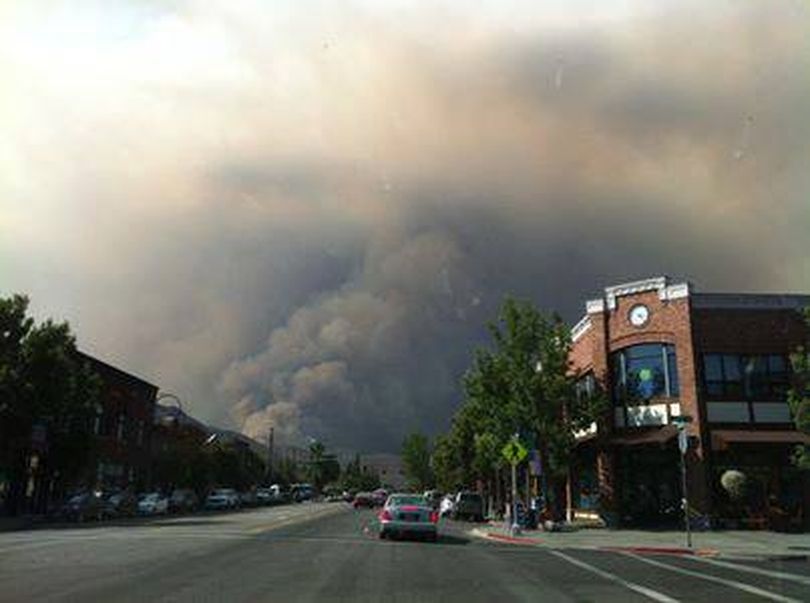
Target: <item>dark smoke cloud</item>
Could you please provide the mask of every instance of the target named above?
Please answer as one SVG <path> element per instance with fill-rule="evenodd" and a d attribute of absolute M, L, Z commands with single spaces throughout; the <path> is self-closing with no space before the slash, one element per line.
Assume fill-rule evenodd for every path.
<path fill-rule="evenodd" d="M 443 430 L 460 397 L 459 379 L 504 294 L 516 294 L 576 321 L 586 298 L 610 283 L 663 273 L 690 278 L 708 290 L 798 290 L 809 287 L 808 225 L 810 66 L 810 29 L 804 2 L 766 4 L 665 4 L 654 13 L 637 8 L 614 18 L 573 19 L 567 9 L 470 10 L 448 4 L 432 12 L 411 8 L 388 14 L 359 4 L 338 13 L 324 4 L 270 13 L 262 4 L 235 9 L 218 4 L 132 5 L 132 9 L 54 10 L 52 32 L 38 14 L 12 14 L 0 51 L 0 65 L 11 83 L 0 121 L 7 136 L 0 144 L 3 291 L 28 290 L 39 313 L 70 318 L 85 349 L 133 370 L 180 395 L 199 416 L 262 436 L 271 425 L 286 443 L 317 437 L 342 450 L 395 451 L 408 430 Z"/>

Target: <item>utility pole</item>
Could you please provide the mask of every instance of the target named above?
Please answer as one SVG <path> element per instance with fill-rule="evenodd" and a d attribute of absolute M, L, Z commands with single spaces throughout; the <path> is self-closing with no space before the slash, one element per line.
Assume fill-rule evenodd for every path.
<path fill-rule="evenodd" d="M 268 435 L 267 448 L 267 467 L 266 474 L 268 485 L 271 480 L 273 476 L 273 468 L 274 446 L 274 427 L 270 427 Z"/>

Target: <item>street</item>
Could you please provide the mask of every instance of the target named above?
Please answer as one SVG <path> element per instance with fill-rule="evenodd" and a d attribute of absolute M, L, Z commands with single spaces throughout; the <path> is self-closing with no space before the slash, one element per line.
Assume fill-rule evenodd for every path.
<path fill-rule="evenodd" d="M 354 511 L 343 505 L 315 503 L 258 509 L 226 514 L 209 514 L 156 520 L 136 525 L 100 525 L 0 533 L 0 601 L 418 601 L 688 601 L 805 601 L 810 600 L 810 565 L 806 560 L 764 561 L 706 560 L 656 555 L 644 557 L 596 550 L 527 547 L 483 541 L 468 535 L 471 524 L 443 522 L 440 543 L 377 540 L 372 510 Z"/>

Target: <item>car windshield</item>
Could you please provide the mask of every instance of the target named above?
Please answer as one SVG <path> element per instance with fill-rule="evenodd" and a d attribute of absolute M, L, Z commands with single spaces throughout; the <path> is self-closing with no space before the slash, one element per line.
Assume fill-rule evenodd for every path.
<path fill-rule="evenodd" d="M 0 0 L 0 601 L 527 601 L 808 601 L 810 596 L 810 0 Z"/>

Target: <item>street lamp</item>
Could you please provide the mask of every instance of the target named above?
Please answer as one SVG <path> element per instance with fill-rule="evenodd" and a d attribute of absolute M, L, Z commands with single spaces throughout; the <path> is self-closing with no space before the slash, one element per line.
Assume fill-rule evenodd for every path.
<path fill-rule="evenodd" d="M 169 392 L 159 392 L 155 400 L 156 403 L 164 399 L 169 399 L 173 400 L 177 408 L 182 412 L 184 412 L 183 408 L 182 403 L 179 397 Z"/>

